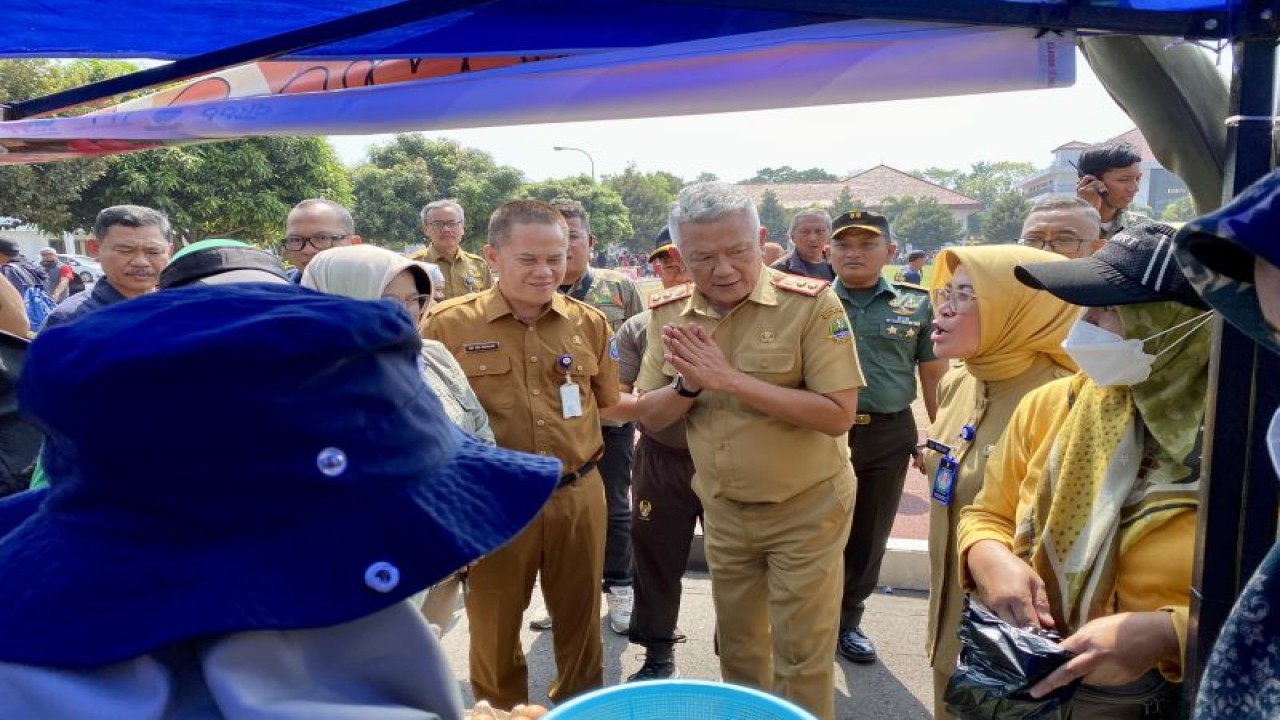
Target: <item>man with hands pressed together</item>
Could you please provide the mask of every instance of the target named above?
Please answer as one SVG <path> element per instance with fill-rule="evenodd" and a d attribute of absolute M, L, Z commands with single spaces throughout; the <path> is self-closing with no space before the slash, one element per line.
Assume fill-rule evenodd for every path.
<path fill-rule="evenodd" d="M 696 471 L 693 486 L 704 506 L 705 545 L 718 621 L 722 675 L 726 681 L 772 690 L 824 718 L 833 718 L 833 666 L 842 582 L 842 552 L 849 533 L 855 484 L 846 441 L 863 381 L 849 323 L 839 300 L 824 281 L 778 273 L 763 265 L 760 248 L 761 230 L 755 206 L 737 185 L 704 182 L 683 189 L 668 219 L 674 242 L 695 283 L 683 292 L 669 292 L 653 307 L 647 347 L 638 379 L 640 420 L 648 428 L 660 430 L 684 417 Z"/>

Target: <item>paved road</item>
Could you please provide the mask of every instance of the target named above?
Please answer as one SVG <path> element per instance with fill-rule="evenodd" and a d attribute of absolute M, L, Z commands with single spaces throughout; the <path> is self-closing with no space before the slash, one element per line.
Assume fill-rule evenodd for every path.
<path fill-rule="evenodd" d="M 922 594 L 901 592 L 893 595 L 876 594 L 870 599 L 864 628 L 876 641 L 883 661 L 868 665 L 856 665 L 836 659 L 836 712 L 840 720 L 911 720 L 931 718 L 931 673 L 922 653 L 927 600 Z M 719 680 L 718 662 L 711 649 L 714 620 L 709 576 L 691 571 L 685 578 L 680 627 L 691 639 L 677 648 L 677 659 L 682 677 Z M 617 684 L 641 666 L 643 649 L 628 644 L 626 639 L 613 633 L 602 620 L 601 626 L 605 641 L 605 683 Z M 547 703 L 545 695 L 553 670 L 550 634 L 525 631 L 522 636 L 529 661 L 533 701 Z M 464 612 L 458 611 L 459 622 L 442 640 L 468 704 L 471 700 L 467 671 L 467 623 Z M 543 605 L 537 589 L 527 619 L 543 614 Z"/>

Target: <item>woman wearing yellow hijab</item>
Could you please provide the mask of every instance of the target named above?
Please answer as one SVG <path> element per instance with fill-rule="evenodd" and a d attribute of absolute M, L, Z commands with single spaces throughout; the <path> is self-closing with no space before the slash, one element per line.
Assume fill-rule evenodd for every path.
<path fill-rule="evenodd" d="M 934 670 L 935 718 L 949 717 L 941 697 L 954 668 L 959 649 L 956 633 L 963 603 L 955 552 L 955 529 L 961 508 L 972 502 L 982 484 L 988 456 L 999 439 L 1020 399 L 1028 392 L 1054 379 L 1071 375 L 1076 368 L 1060 346 L 1077 316 L 1077 309 L 1047 293 L 1035 291 L 1018 282 L 1013 273 L 1018 264 L 1066 261 L 1054 253 L 1013 245 L 946 249 L 938 255 L 931 283 L 935 315 L 933 337 L 936 356 L 964 361 L 945 375 L 939 386 L 937 419 L 929 428 L 930 447 L 925 452 L 926 475 L 932 482 L 934 499 L 931 503 L 929 544 L 931 565 L 930 617 L 926 641 L 928 655 Z"/>
<path fill-rule="evenodd" d="M 1090 258 L 1018 268 L 1018 279 L 1087 308 L 1063 344 L 1082 370 L 1077 376 L 1036 389 L 1017 409 L 986 473 L 984 484 L 973 505 L 962 510 L 958 531 L 958 552 L 965 580 L 987 606 L 1011 624 L 1056 628 L 1073 658 L 1030 690 L 1035 698 L 1077 679 L 1084 681 L 1071 699 L 1071 718 L 1123 720 L 1176 716 L 1189 605 L 1199 483 L 1201 434 L 1207 388 L 1211 314 L 1172 261 L 1171 227 L 1151 223 L 1124 230 Z"/>

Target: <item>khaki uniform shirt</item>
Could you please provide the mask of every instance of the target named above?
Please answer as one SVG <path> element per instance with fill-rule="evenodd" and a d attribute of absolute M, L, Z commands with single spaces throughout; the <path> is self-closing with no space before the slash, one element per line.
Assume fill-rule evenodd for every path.
<path fill-rule="evenodd" d="M 642 312 L 645 308 L 644 303 L 633 281 L 625 275 L 613 270 L 594 268 L 588 268 L 587 272 L 573 285 L 560 288 L 569 296 L 592 305 L 604 313 L 612 330 L 616 333 L 625 320 Z"/>
<path fill-rule="evenodd" d="M 437 299 L 448 299 L 493 288 L 494 282 L 490 266 L 483 257 L 465 251 L 459 248 L 456 256 L 452 260 L 441 256 L 432 244 L 425 249 L 413 254 L 410 259 L 436 264 L 445 278 L 443 293 L 437 292 Z"/>
<path fill-rule="evenodd" d="M 566 474 L 602 456 L 603 446 L 598 409 L 619 402 L 617 360 L 610 330 L 600 311 L 556 293 L 550 308 L 531 326 L 518 321 L 496 286 L 486 291 L 445 301 L 435 309 L 426 335 L 444 344 L 456 358 L 485 409 L 499 447 L 556 457 L 562 461 Z M 583 415 L 564 419 L 560 390 L 567 377 L 556 361 L 564 354 L 571 358 L 570 379 L 577 385 Z"/>
<path fill-rule="evenodd" d="M 691 284 L 667 290 L 651 299 L 652 319 L 649 325 L 646 350 L 636 387 L 649 392 L 669 384 L 677 371 L 663 360 L 662 330 L 665 325 L 695 323 L 708 331 L 736 369 L 772 384 L 824 394 L 858 388 L 864 383 L 848 319 L 838 298 L 823 281 L 787 275 L 762 266 L 755 288 L 747 299 L 722 317 Z M 846 434 L 834 437 L 759 413 L 726 393 L 704 391 L 686 416 L 689 445 L 697 471 L 693 483 L 697 494 L 748 503 L 783 502 L 823 482 L 832 481 L 842 501 L 852 502 L 853 476 Z"/>

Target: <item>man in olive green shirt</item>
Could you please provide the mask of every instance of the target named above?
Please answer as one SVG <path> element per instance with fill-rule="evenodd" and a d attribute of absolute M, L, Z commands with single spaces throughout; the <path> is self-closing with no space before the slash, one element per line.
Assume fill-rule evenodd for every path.
<path fill-rule="evenodd" d="M 467 252 L 460 247 L 465 229 L 465 216 L 462 208 L 455 200 L 445 199 L 427 204 L 420 213 L 423 232 L 429 243 L 427 248 L 412 255 L 411 259 L 434 264 L 440 269 L 444 282 L 435 291 L 437 301 L 482 291 L 493 287 L 493 275 L 490 267 L 483 257 Z"/>
<path fill-rule="evenodd" d="M 866 600 L 874 589 L 903 488 L 908 464 L 919 438 L 911 407 L 916 395 L 916 377 L 918 372 L 926 410 L 931 420 L 935 412 L 937 384 L 948 365 L 935 357 L 930 339 L 931 309 L 927 293 L 911 284 L 887 282 L 881 273 L 886 263 L 897 254 L 886 217 L 872 212 L 852 211 L 834 219 L 830 261 L 838 277 L 833 286 L 850 320 L 868 385 L 858 396 L 858 413 L 849 434 L 853 465 L 858 481 L 858 495 L 853 514 L 852 529 L 844 551 L 844 585 L 837 650 L 852 662 L 873 662 L 876 657 L 874 646 L 860 628 Z"/>

